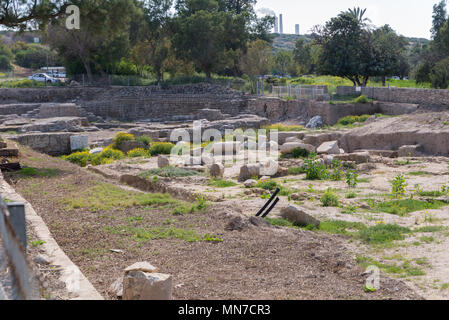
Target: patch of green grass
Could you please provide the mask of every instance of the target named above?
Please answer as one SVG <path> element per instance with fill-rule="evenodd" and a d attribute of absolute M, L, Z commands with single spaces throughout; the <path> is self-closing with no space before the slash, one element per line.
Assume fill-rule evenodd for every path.
<path fill-rule="evenodd" d="M 378 203 L 373 211 L 378 213 L 381 212 L 403 216 L 413 212 L 424 210 L 434 209 L 438 209 L 442 207 L 447 206 L 447 204 L 441 201 L 434 200 L 424 201 L 417 200 L 411 199 L 404 199 L 402 200 L 386 201 Z"/>
<path fill-rule="evenodd" d="M 168 167 L 152 169 L 145 171 L 140 173 L 139 176 L 144 178 L 148 178 L 152 176 L 168 177 L 172 178 L 177 177 L 200 176 L 201 174 L 200 172 L 183 168 L 179 168 L 171 166 L 168 166 Z"/>
<path fill-rule="evenodd" d="M 209 206 L 209 203 L 206 198 L 202 196 L 198 196 L 193 204 L 188 204 L 186 203 L 176 207 L 173 211 L 173 215 L 181 215 L 189 213 L 193 213 L 205 211 Z"/>
<path fill-rule="evenodd" d="M 278 123 L 277 124 L 267 125 L 268 126 L 263 126 L 262 129 L 269 130 L 277 130 L 281 132 L 290 131 L 301 131 L 305 130 L 303 126 L 299 125 L 286 125 Z"/>
<path fill-rule="evenodd" d="M 44 240 L 35 240 L 37 241 L 32 241 L 31 243 L 32 247 L 37 247 L 42 245 L 46 243 Z"/>
<path fill-rule="evenodd" d="M 218 188 L 227 188 L 235 186 L 238 184 L 233 181 L 220 179 L 211 179 L 208 185 L 211 186 Z"/>
<path fill-rule="evenodd" d="M 387 243 L 391 242 L 395 240 L 401 240 L 405 239 L 404 234 L 411 233 L 410 229 L 393 224 L 379 224 L 360 230 L 359 235 L 360 239 L 364 242 L 370 244 L 378 244 Z"/>
<path fill-rule="evenodd" d="M 409 175 L 416 176 L 427 176 L 432 175 L 427 172 L 423 171 L 415 171 L 413 172 L 406 173 Z"/>
<path fill-rule="evenodd" d="M 435 238 L 431 236 L 423 236 L 419 238 L 420 241 L 425 243 L 429 244 L 435 241 Z"/>
<path fill-rule="evenodd" d="M 258 188 L 266 190 L 272 191 L 281 186 L 274 180 L 267 180 L 265 181 L 261 181 L 256 184 L 255 187 Z"/>
<path fill-rule="evenodd" d="M 352 222 L 340 220 L 330 220 L 321 222 L 319 229 L 320 230 L 329 233 L 333 234 L 350 235 L 356 235 L 359 230 L 362 230 L 366 228 L 366 227 L 363 223 L 359 222 Z"/>
<path fill-rule="evenodd" d="M 442 226 L 425 226 L 412 230 L 416 233 L 432 233 L 442 231 L 446 229 L 446 227 Z"/>
<path fill-rule="evenodd" d="M 131 226 L 121 226 L 117 227 L 105 227 L 105 230 L 113 234 L 117 234 L 130 237 L 139 242 L 144 242 L 149 240 L 166 239 L 177 239 L 189 242 L 199 242 L 203 241 L 210 242 L 220 242 L 223 240 L 213 235 L 207 234 L 203 235 L 199 234 L 194 230 L 190 229 L 176 228 L 172 226 L 168 227 L 139 228 Z"/>
<path fill-rule="evenodd" d="M 370 183 L 371 181 L 371 179 L 369 178 L 359 178 L 358 177 L 357 182 L 362 183 Z"/>
<path fill-rule="evenodd" d="M 345 197 L 348 199 L 353 199 L 357 197 L 357 193 L 355 192 L 351 192 L 347 193 Z"/>
<path fill-rule="evenodd" d="M 298 226 L 296 226 L 291 222 L 285 219 L 279 218 L 268 218 L 268 217 L 264 219 L 270 223 L 270 224 L 274 226 L 289 227 L 294 228 L 298 228 Z"/>
<path fill-rule="evenodd" d="M 440 191 L 426 191 L 420 190 L 419 192 L 418 190 L 418 195 L 424 197 L 432 197 L 430 198 L 436 197 L 440 197 L 444 195 L 444 193 Z"/>
<path fill-rule="evenodd" d="M 78 208 L 86 208 L 93 212 L 102 211 L 109 211 L 115 209 L 119 209 L 136 206 L 151 206 L 174 205 L 180 202 L 167 194 L 153 193 L 143 193 L 125 190 L 110 184 L 97 182 L 96 184 L 77 194 L 73 194 L 62 199 L 61 201 L 66 210 L 74 210 Z"/>
<path fill-rule="evenodd" d="M 443 283 L 441 286 L 441 290 L 444 290 L 449 289 L 449 283 Z"/>
<path fill-rule="evenodd" d="M 27 178 L 38 177 L 53 177 L 59 174 L 61 172 L 57 169 L 51 168 L 41 168 L 25 167 L 18 171 L 18 174 L 23 177 Z"/>
<path fill-rule="evenodd" d="M 305 173 L 305 169 L 302 167 L 290 167 L 289 170 L 289 175 L 298 175 L 303 174 Z"/>
<path fill-rule="evenodd" d="M 341 211 L 342 214 L 352 214 L 356 213 L 356 212 L 358 208 L 357 206 L 347 206 L 341 209 Z"/>
<path fill-rule="evenodd" d="M 418 276 L 425 275 L 425 273 L 422 269 L 417 266 L 414 266 L 412 261 L 404 259 L 401 260 L 405 260 L 399 265 L 393 264 L 389 264 L 381 263 L 369 257 L 357 255 L 357 263 L 365 268 L 372 265 L 377 267 L 381 269 L 385 272 L 389 274 L 394 274 L 401 277 L 414 276 Z"/>

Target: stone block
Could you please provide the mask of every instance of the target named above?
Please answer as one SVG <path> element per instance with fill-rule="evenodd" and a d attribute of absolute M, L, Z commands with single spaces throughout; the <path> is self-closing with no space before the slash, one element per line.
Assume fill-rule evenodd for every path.
<path fill-rule="evenodd" d="M 74 151 L 88 149 L 89 147 L 88 136 L 82 135 L 78 135 L 80 136 L 71 136 L 70 139 L 71 150 Z"/>

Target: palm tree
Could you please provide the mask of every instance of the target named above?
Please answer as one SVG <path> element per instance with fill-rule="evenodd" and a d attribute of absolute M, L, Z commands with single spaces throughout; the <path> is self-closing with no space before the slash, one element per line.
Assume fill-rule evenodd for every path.
<path fill-rule="evenodd" d="M 364 16 L 367 10 L 368 9 L 362 9 L 359 7 L 351 9 L 350 9 L 345 13 L 348 13 L 360 22 L 361 24 L 366 25 L 367 23 L 371 23 L 371 21 L 369 18 L 365 17 Z"/>

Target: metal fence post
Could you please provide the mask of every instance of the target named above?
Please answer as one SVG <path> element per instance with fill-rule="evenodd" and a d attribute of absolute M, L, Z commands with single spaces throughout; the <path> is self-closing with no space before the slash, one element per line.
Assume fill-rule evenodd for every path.
<path fill-rule="evenodd" d="M 24 203 L 6 203 L 7 207 L 10 213 L 10 217 L 9 218 L 14 231 L 21 241 L 26 253 L 27 244 L 26 231 L 26 227 L 25 208 Z"/>

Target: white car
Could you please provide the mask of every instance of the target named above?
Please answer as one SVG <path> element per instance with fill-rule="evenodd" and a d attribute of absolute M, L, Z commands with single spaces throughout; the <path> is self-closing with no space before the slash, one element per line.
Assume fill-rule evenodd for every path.
<path fill-rule="evenodd" d="M 54 83 L 60 82 L 60 80 L 56 78 L 50 76 L 44 73 L 39 73 L 33 75 L 28 78 L 30 80 L 34 80 L 39 82 Z"/>

